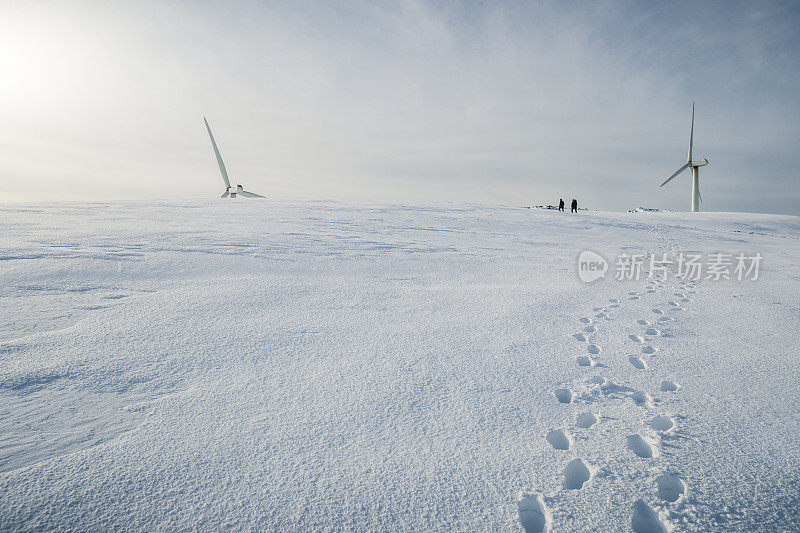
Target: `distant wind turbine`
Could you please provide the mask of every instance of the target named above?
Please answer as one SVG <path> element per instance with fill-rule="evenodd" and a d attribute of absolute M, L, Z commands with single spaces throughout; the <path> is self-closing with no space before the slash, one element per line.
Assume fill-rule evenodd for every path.
<path fill-rule="evenodd" d="M 227 172 L 216 143 L 207 121 L 204 116 L 203 118 L 204 122 L 210 138 L 216 157 L 226 189 L 225 190 L 221 197 L 224 198 L 228 197 L 235 198 L 239 195 L 244 197 L 253 198 L 264 198 L 264 196 L 244 190 L 242 185 L 237 184 L 235 188 L 231 186 Z"/>
<path fill-rule="evenodd" d="M 692 161 L 693 132 L 694 120 L 694 104 L 693 102 L 692 113 L 692 121 L 688 154 L 687 163 L 680 168 L 671 176 L 660 185 L 662 187 L 685 170 L 691 167 L 692 177 L 692 185 L 691 212 L 699 212 L 702 199 L 699 188 L 699 167 L 705 166 L 710 163 L 705 157 L 703 161 Z"/>

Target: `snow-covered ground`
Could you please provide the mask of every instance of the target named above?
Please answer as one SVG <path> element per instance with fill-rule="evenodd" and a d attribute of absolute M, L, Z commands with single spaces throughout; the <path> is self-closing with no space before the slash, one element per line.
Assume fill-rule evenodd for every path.
<path fill-rule="evenodd" d="M 0 208 L 0 529 L 161 530 L 187 529 L 328 530 L 414 530 L 693 531 L 796 530 L 800 521 L 800 218 L 728 213 L 569 213 L 455 204 L 419 206 L 219 200 L 210 202 L 14 205 Z M 764 256 L 757 281 L 605 280 L 586 285 L 576 277 L 576 258 L 588 248 L 612 260 L 621 253 L 742 252 Z"/>

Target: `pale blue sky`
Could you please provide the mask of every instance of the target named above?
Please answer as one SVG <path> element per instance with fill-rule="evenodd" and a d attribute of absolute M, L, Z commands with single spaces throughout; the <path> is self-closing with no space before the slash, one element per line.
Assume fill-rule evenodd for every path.
<path fill-rule="evenodd" d="M 16 2 L 0 5 L 0 200 L 195 198 L 220 196 L 223 187 L 202 122 L 206 114 L 234 182 L 267 196 L 405 201 L 464 201 L 527 206 L 577 197 L 586 207 L 615 210 L 644 206 L 687 210 L 690 195 L 688 174 L 659 189 L 658 185 L 685 161 L 692 100 L 697 104 L 695 155 L 712 161 L 700 174 L 705 209 L 800 214 L 800 4 L 793 2 L 713 2 L 709 3 L 589 2 Z"/>

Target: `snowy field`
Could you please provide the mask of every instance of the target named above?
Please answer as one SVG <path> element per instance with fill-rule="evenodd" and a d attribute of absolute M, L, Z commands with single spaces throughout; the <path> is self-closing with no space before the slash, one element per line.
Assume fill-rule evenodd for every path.
<path fill-rule="evenodd" d="M 727 213 L 570 213 L 454 204 L 418 206 L 222 200 L 208 202 L 0 205 L 0 529 L 177 530 L 581 531 L 797 531 L 800 512 L 800 217 Z M 758 280 L 688 281 L 673 277 L 583 284 L 576 275 L 576 258 L 589 248 L 612 260 L 621 253 L 740 252 L 763 255 Z"/>

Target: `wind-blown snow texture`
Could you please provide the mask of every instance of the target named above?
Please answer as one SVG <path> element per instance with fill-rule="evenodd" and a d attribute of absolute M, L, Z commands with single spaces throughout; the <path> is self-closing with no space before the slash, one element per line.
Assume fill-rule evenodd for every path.
<path fill-rule="evenodd" d="M 6 205 L 0 209 L 0 529 L 200 529 L 351 530 L 704 531 L 789 530 L 800 521 L 800 359 L 796 339 L 800 326 L 800 218 L 743 214 L 563 213 L 463 205 L 403 206 L 348 206 L 327 202 L 217 201 L 192 203 Z M 576 279 L 576 257 L 587 247 L 613 259 L 619 252 L 759 252 L 765 257 L 758 281 L 605 280 L 587 286 Z"/>

